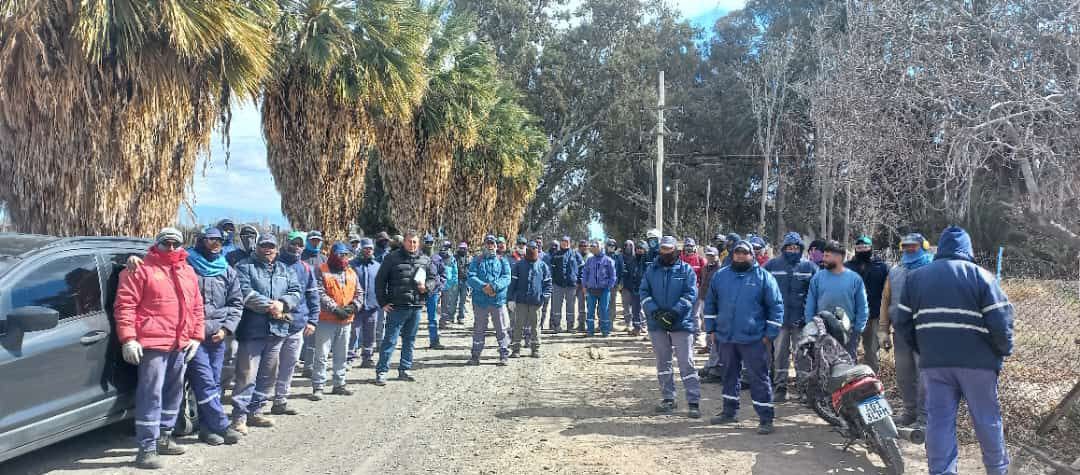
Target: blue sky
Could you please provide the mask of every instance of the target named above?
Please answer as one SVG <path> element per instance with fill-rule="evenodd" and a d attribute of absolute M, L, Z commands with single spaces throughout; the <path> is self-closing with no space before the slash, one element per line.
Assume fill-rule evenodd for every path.
<path fill-rule="evenodd" d="M 219 134 L 214 134 L 209 165 L 203 173 L 203 162 L 198 165 L 192 191 L 187 197 L 195 212 L 194 223 L 209 224 L 226 217 L 245 222 L 267 222 L 286 226 L 290 225 L 280 210 L 280 198 L 266 163 L 264 142 L 262 138 L 259 111 L 256 105 L 249 102 L 236 107 L 232 122 L 230 156 L 229 163 L 225 164 L 225 150 Z M 691 0 L 673 0 L 673 4 L 697 27 L 708 28 L 720 17 L 732 10 L 742 7 L 746 0 L 721 0 L 713 1 Z M 179 214 L 181 223 L 193 222 L 186 208 L 182 206 Z M 598 227 L 590 232 L 593 236 L 602 236 L 602 230 Z"/>

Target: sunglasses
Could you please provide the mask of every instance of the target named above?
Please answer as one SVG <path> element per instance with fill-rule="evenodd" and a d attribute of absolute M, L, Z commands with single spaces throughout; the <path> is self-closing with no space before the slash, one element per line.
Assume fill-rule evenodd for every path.
<path fill-rule="evenodd" d="M 268 243 L 264 243 L 257 246 L 261 249 L 275 249 L 277 246 L 274 244 Z"/>
<path fill-rule="evenodd" d="M 163 241 L 159 243 L 159 246 L 166 248 L 175 249 L 181 247 L 182 244 L 176 241 L 169 240 L 167 241 Z"/>

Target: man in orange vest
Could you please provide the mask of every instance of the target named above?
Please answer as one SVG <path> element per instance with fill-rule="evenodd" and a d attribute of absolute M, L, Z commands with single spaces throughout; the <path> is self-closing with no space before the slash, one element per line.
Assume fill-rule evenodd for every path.
<path fill-rule="evenodd" d="M 363 295 L 356 273 L 349 264 L 352 253 L 350 247 L 342 243 L 335 243 L 328 258 L 316 271 L 316 279 L 321 291 L 319 324 L 316 328 L 315 339 L 314 367 L 312 373 L 313 401 L 321 400 L 326 379 L 326 357 L 328 352 L 333 354 L 333 387 L 331 394 L 348 396 L 354 393 L 346 387 L 346 369 L 349 338 L 353 320 L 362 303 Z"/>

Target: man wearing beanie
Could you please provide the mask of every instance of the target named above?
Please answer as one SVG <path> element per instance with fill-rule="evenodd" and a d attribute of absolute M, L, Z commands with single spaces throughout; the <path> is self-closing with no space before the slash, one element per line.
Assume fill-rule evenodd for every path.
<path fill-rule="evenodd" d="M 382 338 L 382 326 L 384 322 L 384 313 L 378 303 L 375 290 L 375 279 L 380 267 L 380 263 L 374 260 L 375 245 L 371 239 L 363 238 L 360 243 L 361 253 L 351 262 L 364 296 L 362 305 L 354 321 L 353 344 L 353 351 L 359 350 L 361 359 L 360 368 L 374 368 L 373 356 L 376 345 Z"/>
<path fill-rule="evenodd" d="M 879 344 L 877 336 L 878 330 L 883 290 L 888 278 L 889 269 L 886 263 L 873 253 L 871 237 L 861 236 L 856 240 L 854 258 L 846 263 L 845 266 L 858 274 L 862 279 L 865 287 L 869 311 L 867 323 L 861 337 L 864 354 L 864 362 L 876 372 L 879 370 L 878 350 Z"/>
<path fill-rule="evenodd" d="M 480 365 L 480 357 L 485 345 L 486 333 L 490 321 L 494 328 L 498 347 L 500 367 L 508 364 L 510 337 L 509 333 L 510 321 L 506 306 L 507 292 L 511 282 L 511 272 L 509 260 L 498 256 L 496 237 L 489 235 L 485 237 L 483 254 L 472 261 L 469 271 L 469 284 L 472 289 L 473 295 L 474 324 L 471 357 L 467 364 L 475 366 Z"/>
<path fill-rule="evenodd" d="M 723 411 L 711 420 L 711 424 L 727 424 L 735 422 L 740 403 L 740 374 L 744 366 L 747 370 L 753 405 L 759 419 L 758 434 L 771 434 L 774 430 L 773 421 L 775 416 L 769 370 L 771 360 L 770 343 L 778 336 L 784 316 L 784 305 L 780 291 L 772 275 L 760 267 L 754 257 L 752 244 L 744 240 L 734 246 L 731 253 L 732 263 L 716 272 L 711 281 L 705 298 L 704 321 L 709 337 L 717 348 L 725 373 L 723 380 Z"/>
<path fill-rule="evenodd" d="M 696 276 L 690 266 L 678 258 L 675 237 L 665 236 L 659 240 L 658 256 L 646 269 L 639 291 L 642 306 L 647 318 L 648 331 L 656 358 L 657 375 L 663 399 L 655 409 L 660 414 L 672 413 L 677 406 L 672 358 L 676 358 L 689 409 L 688 416 L 692 418 L 700 418 L 700 378 L 694 366 L 693 355 L 693 343 L 696 321 L 692 314 L 693 303 L 697 298 Z"/>
<path fill-rule="evenodd" d="M 543 302 L 550 297 L 552 284 L 550 270 L 548 266 L 539 259 L 539 249 L 535 242 L 529 242 L 526 246 L 526 251 L 522 259 L 513 265 L 510 287 L 508 291 L 508 298 L 516 302 L 513 324 L 511 351 L 510 358 L 516 358 L 520 356 L 521 344 L 526 328 L 530 331 L 531 339 L 527 341 L 531 348 L 531 357 L 539 357 L 541 338 L 539 328 L 541 318 L 540 309 Z"/>
<path fill-rule="evenodd" d="M 917 352 L 927 411 L 926 445 L 929 474 L 958 474 L 957 416 L 961 400 L 965 402 L 982 450 L 982 459 L 987 474 L 1002 475 L 1009 473 L 1009 459 L 1003 433 L 1003 424 L 998 395 L 998 379 L 1004 359 L 1013 352 L 1013 307 L 994 276 L 974 263 L 972 243 L 966 231 L 958 227 L 949 227 L 943 231 L 933 263 L 913 272 L 906 282 L 893 325 L 897 336 Z"/>
<path fill-rule="evenodd" d="M 887 351 L 893 348 L 894 340 L 891 335 L 891 322 L 895 320 L 900 311 L 899 307 L 907 280 L 914 275 L 914 271 L 933 262 L 933 256 L 929 251 L 929 244 L 922 234 L 910 233 L 902 238 L 899 248 L 902 252 L 901 261 L 890 269 L 882 296 L 880 325 L 878 331 L 879 345 Z M 910 345 L 902 338 L 895 338 L 894 365 L 896 373 L 896 383 L 902 399 L 904 412 L 894 416 L 894 422 L 901 427 L 915 424 L 925 427 L 926 419 L 925 398 L 923 388 L 919 381 L 918 355 Z"/>
<path fill-rule="evenodd" d="M 273 420 L 261 414 L 263 404 L 270 396 L 276 381 L 282 345 L 291 332 L 292 314 L 299 305 L 303 296 L 296 273 L 286 264 L 277 259 L 279 250 L 274 234 L 266 233 L 259 236 L 254 254 L 236 265 L 240 280 L 241 291 L 245 298 L 245 307 L 236 334 L 238 344 L 235 373 L 235 384 L 232 396 L 232 427 L 242 434 L 248 434 L 248 427 L 273 427 Z"/>
<path fill-rule="evenodd" d="M 328 354 L 333 354 L 332 380 L 333 386 L 331 394 L 348 396 L 354 393 L 346 387 L 345 380 L 348 346 L 353 320 L 359 309 L 363 304 L 363 292 L 355 272 L 349 264 L 351 256 L 351 248 L 343 243 L 335 243 L 332 247 L 326 263 L 322 264 L 314 273 L 320 290 L 320 307 L 319 324 L 315 331 L 315 349 L 312 376 L 312 401 L 322 400 L 323 386 L 326 380 L 326 359 Z"/>
<path fill-rule="evenodd" d="M 777 282 L 784 302 L 784 322 L 774 346 L 773 381 L 775 391 L 774 400 L 778 402 L 785 402 L 787 398 L 787 390 L 791 358 L 795 354 L 798 343 L 800 329 L 804 326 L 804 319 L 806 296 L 811 278 L 818 270 L 817 266 L 803 256 L 804 245 L 801 235 L 796 232 L 787 232 L 781 244 L 781 254 L 768 262 L 764 269 L 769 272 Z"/>
<path fill-rule="evenodd" d="M 138 366 L 138 382 L 135 397 L 135 424 L 138 452 L 135 463 L 139 468 L 153 469 L 162 467 L 157 455 L 180 455 L 186 451 L 172 439 L 171 433 L 175 425 L 183 392 L 186 364 L 194 358 L 205 335 L 204 319 L 205 311 L 197 274 L 187 262 L 188 253 L 182 248 L 183 236 L 176 228 L 164 228 L 157 236 L 155 244 L 149 249 L 142 265 L 135 270 L 121 270 L 114 306 L 116 329 L 124 360 L 130 364 Z"/>
<path fill-rule="evenodd" d="M 306 242 L 306 234 L 301 231 L 293 231 L 288 234 L 286 247 L 278 254 L 278 260 L 289 266 L 295 274 L 303 296 L 291 314 L 292 320 L 290 324 L 289 333 L 282 345 L 279 355 L 279 363 L 274 390 L 274 396 L 271 411 L 271 415 L 298 415 L 297 411 L 287 406 L 287 399 L 298 360 L 303 360 L 306 367 L 310 370 L 314 349 L 313 337 L 318 323 L 320 304 L 320 290 L 314 275 L 314 269 L 301 259 Z"/>

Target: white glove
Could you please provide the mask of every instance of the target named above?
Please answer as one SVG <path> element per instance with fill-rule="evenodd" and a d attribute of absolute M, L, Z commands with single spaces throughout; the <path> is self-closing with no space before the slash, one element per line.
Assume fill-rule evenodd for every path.
<path fill-rule="evenodd" d="M 201 343 L 201 342 L 194 340 L 190 340 L 185 349 L 186 356 L 185 357 L 185 362 L 189 362 L 195 357 L 197 350 Z"/>
<path fill-rule="evenodd" d="M 139 365 L 143 354 L 143 349 L 140 343 L 133 339 L 123 344 L 122 351 L 123 359 L 128 363 L 134 365 Z"/>

